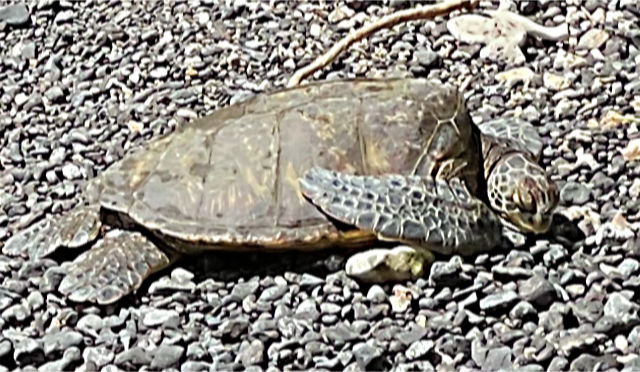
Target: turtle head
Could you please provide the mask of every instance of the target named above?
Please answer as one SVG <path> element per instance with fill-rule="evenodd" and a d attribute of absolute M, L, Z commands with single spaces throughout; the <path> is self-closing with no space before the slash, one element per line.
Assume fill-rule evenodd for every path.
<path fill-rule="evenodd" d="M 549 229 L 552 219 L 552 214 L 558 202 L 558 190 L 555 184 L 538 164 L 522 153 L 518 152 L 507 154 L 497 161 L 487 178 L 487 189 L 490 205 L 501 217 L 505 222 L 522 231 L 532 233 L 544 233 Z"/>

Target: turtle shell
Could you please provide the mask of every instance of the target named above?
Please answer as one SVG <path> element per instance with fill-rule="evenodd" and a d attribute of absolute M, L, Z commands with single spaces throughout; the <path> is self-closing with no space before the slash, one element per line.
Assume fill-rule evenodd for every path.
<path fill-rule="evenodd" d="M 352 174 L 380 175 L 385 173 L 451 175 L 450 169 L 456 169 L 455 176 L 462 178 L 474 195 L 480 191 L 481 164 L 479 131 L 471 122 L 462 98 L 455 88 L 423 79 L 400 79 L 396 80 L 354 80 L 321 82 L 255 96 L 248 100 L 216 111 L 208 116 L 184 125 L 171 134 L 154 140 L 140 150 L 128 155 L 101 174 L 100 204 L 103 210 L 127 217 L 178 250 L 240 248 L 280 249 L 285 248 L 313 249 L 331 245 L 362 245 L 376 238 L 371 234 L 338 226 L 303 197 L 297 180 L 313 165 Z"/>

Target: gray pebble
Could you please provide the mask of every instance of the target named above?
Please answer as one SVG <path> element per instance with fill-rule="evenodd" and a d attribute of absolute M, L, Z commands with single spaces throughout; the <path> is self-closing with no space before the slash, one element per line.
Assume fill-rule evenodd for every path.
<path fill-rule="evenodd" d="M 244 341 L 240 347 L 239 353 L 236 359 L 236 362 L 240 362 L 244 367 L 248 367 L 252 365 L 257 365 L 262 363 L 264 359 L 264 354 L 265 350 L 264 344 L 259 340 L 254 340 L 250 342 Z"/>
<path fill-rule="evenodd" d="M 573 182 L 567 182 L 562 188 L 560 192 L 560 199 L 564 205 L 582 205 L 590 200 L 590 191 L 584 184 Z"/>
<path fill-rule="evenodd" d="M 537 275 L 535 275 L 530 278 L 520 283 L 518 288 L 520 297 L 524 300 L 532 304 L 538 308 L 545 308 L 551 304 L 556 298 L 556 292 L 553 286 L 549 281 L 542 277 Z"/>
<path fill-rule="evenodd" d="M 220 326 L 220 331 L 222 335 L 228 337 L 232 339 L 237 339 L 241 335 L 248 329 L 250 324 L 248 320 L 244 318 L 237 318 L 235 319 L 225 320 Z"/>
<path fill-rule="evenodd" d="M 264 302 L 279 300 L 288 290 L 288 286 L 284 285 L 277 285 L 265 289 L 259 296 L 258 301 L 266 301 Z"/>
<path fill-rule="evenodd" d="M 162 326 L 168 328 L 177 328 L 180 323 L 180 317 L 178 313 L 174 310 L 154 309 L 149 309 L 151 310 L 145 313 L 142 319 L 142 323 L 147 327 L 151 327 Z"/>
<path fill-rule="evenodd" d="M 16 4 L 0 7 L 0 22 L 3 22 L 9 25 L 15 26 L 22 25 L 28 22 L 29 18 L 29 11 L 25 3 L 17 3 Z"/>
<path fill-rule="evenodd" d="M 482 364 L 482 369 L 487 371 L 504 370 L 508 370 L 513 368 L 512 361 L 512 351 L 510 347 L 497 347 L 499 348 L 492 349 L 488 351 L 483 363 Z"/>
<path fill-rule="evenodd" d="M 371 286 L 367 292 L 366 298 L 373 303 L 381 303 L 386 302 L 388 297 L 384 290 L 379 285 L 375 284 Z"/>
<path fill-rule="evenodd" d="M 343 323 L 339 323 L 334 326 L 326 327 L 321 330 L 321 334 L 323 338 L 326 342 L 331 342 L 340 345 L 344 344 L 346 342 L 353 341 L 359 338 L 359 335 L 355 332 L 348 326 Z"/>
<path fill-rule="evenodd" d="M 369 343 L 361 342 L 353 346 L 353 354 L 359 367 L 364 370 L 371 369 L 370 365 L 374 360 L 382 355 L 383 351 L 379 347 L 370 345 Z"/>
<path fill-rule="evenodd" d="M 142 347 L 135 346 L 116 355 L 114 360 L 115 364 L 122 366 L 128 363 L 132 364 L 136 366 L 146 365 L 150 364 L 151 360 L 151 355 L 141 348 Z"/>
<path fill-rule="evenodd" d="M 20 365 L 34 365 L 41 364 L 45 359 L 42 346 L 42 340 L 37 340 L 30 338 L 24 338 L 17 343 L 14 347 L 14 360 Z"/>
<path fill-rule="evenodd" d="M 481 299 L 479 303 L 480 309 L 486 311 L 492 311 L 503 310 L 511 307 L 518 299 L 518 295 L 512 289 L 507 291 L 499 292 L 487 296 Z"/>
<path fill-rule="evenodd" d="M 609 317 L 614 320 L 616 325 L 624 328 L 638 324 L 640 321 L 638 314 L 638 310 L 640 306 L 632 302 L 622 294 L 615 291 L 614 293 L 610 294 L 604 306 L 604 315 Z"/>
<path fill-rule="evenodd" d="M 62 173 L 65 179 L 71 180 L 80 179 L 81 179 L 83 175 L 82 172 L 79 167 L 74 164 L 70 163 L 68 163 L 62 166 Z"/>
<path fill-rule="evenodd" d="M 422 358 L 432 349 L 433 349 L 434 343 L 432 340 L 419 340 L 414 342 L 409 346 L 405 352 L 405 356 L 410 360 L 414 360 Z"/>
<path fill-rule="evenodd" d="M 83 341 L 83 337 L 81 333 L 73 330 L 62 330 L 64 331 L 47 333 L 43 338 L 43 347 L 45 355 L 49 355 L 53 353 L 62 352 L 69 348 L 73 346 L 81 346 Z"/>
<path fill-rule="evenodd" d="M 155 370 L 164 369 L 174 366 L 178 363 L 184 352 L 184 347 L 177 345 L 161 345 L 152 351 L 152 358 L 150 368 Z"/>
<path fill-rule="evenodd" d="M 312 299 L 306 299 L 296 308 L 295 313 L 296 318 L 301 319 L 305 319 L 314 322 L 320 317 L 320 312 L 318 311 L 318 307 L 316 301 Z"/>
<path fill-rule="evenodd" d="M 104 326 L 104 320 L 97 315 L 93 314 L 87 314 L 80 319 L 77 324 L 77 328 L 82 332 L 93 337 L 97 337 L 99 332 Z"/>

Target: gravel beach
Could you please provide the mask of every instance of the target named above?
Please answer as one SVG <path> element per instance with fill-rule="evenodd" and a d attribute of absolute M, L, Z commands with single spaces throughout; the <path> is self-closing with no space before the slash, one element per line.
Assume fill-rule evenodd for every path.
<path fill-rule="evenodd" d="M 358 77 L 424 76 L 459 85 L 470 79 L 465 91 L 469 109 L 476 124 L 498 117 L 517 116 L 534 124 L 545 141 L 542 163 L 560 186 L 560 213 L 586 237 L 575 242 L 552 234 L 533 239 L 510 235 L 511 248 L 468 257 L 438 257 L 424 278 L 396 284 L 372 285 L 360 283 L 344 274 L 344 252 L 292 253 L 277 255 L 219 253 L 184 261 L 152 277 L 138 292 L 111 306 L 90 306 L 73 303 L 56 291 L 62 275 L 60 264 L 77 254 L 69 251 L 36 261 L 0 255 L 0 371 L 7 370 L 334 370 L 640 370 L 640 5 L 637 0 L 515 1 L 509 9 L 547 27 L 569 23 L 569 37 L 556 42 L 529 35 L 520 48 L 524 60 L 513 63 L 481 57 L 483 44 L 458 41 L 447 28 L 447 18 L 401 24 L 357 43 L 309 81 Z M 125 154 L 157 136 L 255 94 L 284 87 L 289 77 L 355 28 L 416 3 L 411 1 L 254 2 L 242 0 L 88 1 L 42 0 L 0 3 L 0 247 L 12 235 L 44 217 L 62 213 L 78 203 L 83 185 Z M 486 1 L 477 10 L 495 9 L 499 3 Z"/>

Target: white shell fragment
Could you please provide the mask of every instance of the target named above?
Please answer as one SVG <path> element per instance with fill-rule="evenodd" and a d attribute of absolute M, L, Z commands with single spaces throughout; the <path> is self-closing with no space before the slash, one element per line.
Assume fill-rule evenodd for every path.
<path fill-rule="evenodd" d="M 517 65 L 525 62 L 525 57 L 520 48 L 528 34 L 546 40 L 560 40 L 568 37 L 568 25 L 564 24 L 554 27 L 548 27 L 537 24 L 527 18 L 506 10 L 487 11 L 488 17 L 476 14 L 466 14 L 455 17 L 447 22 L 447 27 L 450 33 L 458 40 L 467 43 L 481 43 L 486 45 L 480 51 L 481 58 L 485 59 L 502 61 L 511 65 Z"/>

